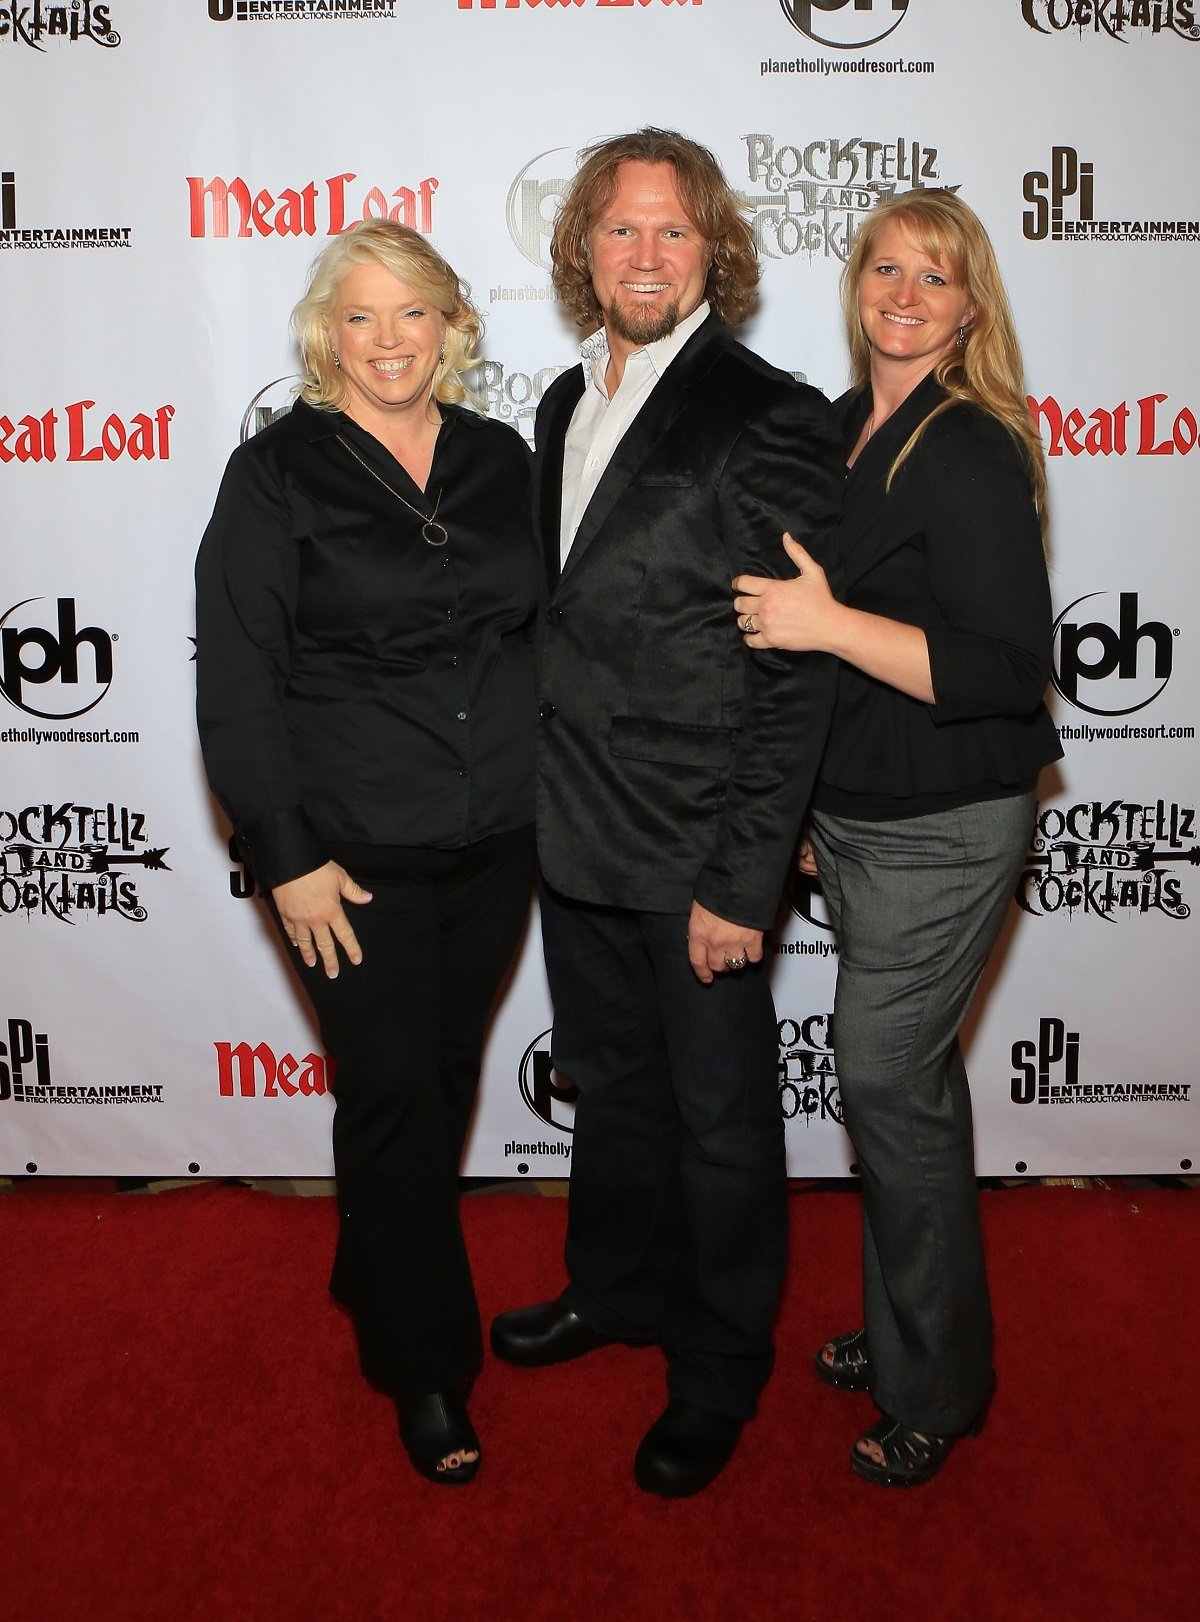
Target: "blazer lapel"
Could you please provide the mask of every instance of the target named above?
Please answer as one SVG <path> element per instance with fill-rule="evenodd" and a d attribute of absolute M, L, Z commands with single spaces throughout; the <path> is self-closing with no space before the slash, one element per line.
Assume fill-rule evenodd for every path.
<path fill-rule="evenodd" d="M 728 335 L 716 316 L 711 313 L 668 367 L 616 447 L 581 520 L 563 571 L 564 577 L 574 569 L 607 520 L 618 501 L 685 406 L 691 389 L 711 368 L 718 354 L 729 343 Z M 558 445 L 559 501 L 561 507 L 562 444 Z"/>
<path fill-rule="evenodd" d="M 547 579 L 551 592 L 555 589 L 560 575 L 562 484 L 565 438 L 571 418 L 584 389 L 583 368 L 577 366 L 565 379 L 561 390 L 556 396 L 546 421 L 539 422 L 537 438 L 538 474 L 536 524 L 543 552 Z"/>
<path fill-rule="evenodd" d="M 894 544 L 894 529 L 886 517 L 886 480 L 893 461 L 921 420 L 943 399 L 943 392 L 930 373 L 914 390 L 865 446 L 853 468 L 848 469 L 838 557 L 838 584 L 842 592 L 849 589 L 880 560 L 880 536 L 888 546 Z M 842 420 L 846 453 L 851 450 L 870 408 L 870 387 L 861 394 L 844 396 Z"/>

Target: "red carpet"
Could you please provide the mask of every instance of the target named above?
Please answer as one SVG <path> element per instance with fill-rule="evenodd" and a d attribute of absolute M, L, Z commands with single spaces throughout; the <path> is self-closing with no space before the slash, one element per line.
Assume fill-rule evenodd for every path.
<path fill-rule="evenodd" d="M 853 1195 L 807 1192 L 793 1198 L 793 1263 L 780 1334 L 779 1369 L 732 1465 L 706 1495 L 673 1505 L 644 1497 L 631 1483 L 631 1452 L 664 1398 L 660 1354 L 614 1348 L 556 1370 L 525 1374 L 488 1362 L 472 1407 L 487 1453 L 479 1481 L 454 1493 L 421 1482 L 402 1457 L 390 1404 L 360 1382 L 348 1326 L 323 1292 L 334 1219 L 332 1203 L 208 1187 L 151 1197 L 37 1190 L 0 1197 L 4 1374 L 0 1405 L 0 1617 L 6 1622 L 371 1619 L 627 1619 L 785 1618 L 805 1622 L 1076 1618 L 1172 1622 L 1196 1615 L 1198 1483 L 1195 1380 L 1200 1323 L 1193 1269 L 1197 1195 L 1185 1190 L 1010 1189 L 983 1196 L 998 1327 L 998 1392 L 984 1436 L 960 1445 L 935 1483 L 912 1492 L 882 1492 L 853 1478 L 846 1458 L 854 1434 L 874 1413 L 869 1398 L 828 1390 L 810 1374 L 811 1352 L 825 1334 L 854 1324 L 857 1203 Z M 502 1195 L 469 1198 L 465 1218 L 485 1314 L 550 1293 L 559 1286 L 564 1202 Z"/>

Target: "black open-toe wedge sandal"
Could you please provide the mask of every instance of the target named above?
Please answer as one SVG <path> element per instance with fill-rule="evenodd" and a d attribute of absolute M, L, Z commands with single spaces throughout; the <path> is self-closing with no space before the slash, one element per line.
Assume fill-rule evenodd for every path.
<path fill-rule="evenodd" d="M 863 1391 L 870 1389 L 872 1375 L 866 1345 L 864 1328 L 833 1337 L 824 1343 L 815 1355 L 814 1368 L 820 1379 L 831 1386 L 844 1390 Z M 827 1363 L 823 1356 L 826 1346 L 833 1346 L 833 1358 Z"/>
<path fill-rule="evenodd" d="M 471 1423 L 464 1400 L 457 1389 L 397 1400 L 400 1435 L 409 1458 L 415 1469 L 429 1480 L 438 1484 L 457 1485 L 469 1483 L 477 1474 L 481 1457 L 479 1439 Z M 444 1463 L 453 1453 L 476 1452 L 477 1458 L 453 1465 Z"/>

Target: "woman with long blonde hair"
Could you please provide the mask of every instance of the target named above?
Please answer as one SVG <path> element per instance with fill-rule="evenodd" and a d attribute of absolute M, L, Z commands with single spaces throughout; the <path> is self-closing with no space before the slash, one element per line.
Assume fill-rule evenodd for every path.
<path fill-rule="evenodd" d="M 949 190 L 919 190 L 886 200 L 861 227 L 842 281 L 854 385 L 838 404 L 848 472 L 834 591 L 818 563 L 786 536 L 797 577 L 786 582 L 739 576 L 733 605 L 749 646 L 828 651 L 842 660 L 832 730 L 813 799 L 801 866 L 819 873 L 840 946 L 833 1035 L 844 1115 L 862 1175 L 864 1327 L 832 1338 L 816 1353 L 816 1374 L 834 1386 L 872 1392 L 882 1416 L 851 1449 L 852 1469 L 877 1485 L 917 1485 L 938 1472 L 957 1438 L 979 1428 L 993 1390 L 991 1319 L 974 1172 L 971 1103 L 958 1033 L 1012 896 L 1032 829 L 1038 771 L 1063 752 L 1042 698 L 1050 670 L 1051 608 L 1043 545 L 1045 481 L 1042 453 L 1025 401 L 1020 352 L 992 247 L 977 215 Z"/>

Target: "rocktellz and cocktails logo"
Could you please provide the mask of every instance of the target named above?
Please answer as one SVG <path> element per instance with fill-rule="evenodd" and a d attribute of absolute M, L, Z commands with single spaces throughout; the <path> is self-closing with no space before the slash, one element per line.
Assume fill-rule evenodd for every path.
<path fill-rule="evenodd" d="M 22 44 L 44 52 L 43 40 L 68 43 L 86 41 L 108 48 L 120 46 L 121 36 L 112 28 L 110 4 L 93 4 L 91 0 L 72 0 L 68 3 L 53 3 L 49 0 L 29 0 L 29 3 L 0 4 L 0 49 L 7 43 Z"/>
<path fill-rule="evenodd" d="M 1158 913 L 1179 921 L 1190 917 L 1191 907 L 1184 901 L 1181 877 L 1172 870 L 1181 865 L 1200 866 L 1200 841 L 1194 808 L 1161 800 L 1149 805 L 1114 800 L 1109 802 L 1084 802 L 1064 808 L 1051 807 L 1039 812 L 1032 847 L 1016 898 L 1023 911 L 1033 916 L 1080 913 L 1112 922 L 1120 915 Z"/>
<path fill-rule="evenodd" d="M 748 195 L 756 248 L 768 260 L 805 254 L 847 261 L 858 225 L 880 201 L 900 191 L 943 185 L 938 168 L 939 149 L 903 136 L 891 141 L 829 137 L 793 144 L 781 143 L 771 134 L 745 134 L 747 180 L 760 193 Z"/>
<path fill-rule="evenodd" d="M 816 43 L 839 49 L 858 49 L 879 42 L 893 32 L 905 18 L 910 0 L 780 0 L 781 9 L 794 28 Z"/>
<path fill-rule="evenodd" d="M 163 1103 L 163 1084 L 55 1084 L 52 1078 L 49 1041 L 46 1033 L 36 1032 L 32 1021 L 11 1017 L 7 1022 L 6 1040 L 0 1040 L 0 1102 L 102 1105 L 131 1105 Z"/>
<path fill-rule="evenodd" d="M 117 916 L 141 923 L 148 915 L 138 896 L 136 871 L 168 871 L 167 848 L 148 849 L 144 813 L 110 803 L 99 808 L 65 802 L 33 805 L 17 811 L 0 809 L 0 916 L 39 915 L 74 924 L 76 915 Z"/>
<path fill-rule="evenodd" d="M 1200 38 L 1195 0 L 1021 0 L 1022 16 L 1029 27 L 1043 34 L 1062 33 L 1074 30 L 1080 35 L 1089 31 L 1125 43 L 1132 37 L 1171 35 L 1193 42 Z"/>
<path fill-rule="evenodd" d="M 0 249 L 41 250 L 127 248 L 131 246 L 132 231 L 130 226 L 80 226 L 42 225 L 26 228 L 19 224 L 16 172 L 12 170 L 0 171 Z"/>
<path fill-rule="evenodd" d="M 803 1117 L 806 1126 L 828 1121 L 841 1125 L 843 1120 L 834 1048 L 832 1015 L 820 1012 L 799 1020 L 785 1019 L 778 1023 L 779 1061 L 779 1093 L 781 1109 L 785 1121 Z"/>
<path fill-rule="evenodd" d="M 1039 1019 L 1037 1037 L 1014 1041 L 1010 1052 L 1014 1072 L 1010 1084 L 1011 1101 L 1018 1105 L 1117 1104 L 1152 1102 L 1187 1102 L 1191 1084 L 1082 1081 L 1080 1073 L 1080 1032 L 1070 1030 L 1062 1018 L 1046 1017 Z"/>
<path fill-rule="evenodd" d="M 1023 197 L 1032 207 L 1022 213 L 1022 233 L 1029 241 L 1101 242 L 1200 242 L 1200 220 L 1163 219 L 1156 209 L 1154 216 L 1140 209 L 1124 220 L 1095 218 L 1095 165 L 1081 158 L 1076 148 L 1064 145 L 1052 147 L 1048 170 L 1026 172 L 1023 182 Z"/>
<path fill-rule="evenodd" d="M 532 441 L 536 412 L 546 388 L 566 368 L 563 364 L 540 368 L 530 374 L 507 370 L 500 362 L 488 359 L 482 362 L 468 381 L 482 397 L 489 416 L 514 426 L 528 439 Z"/>
<path fill-rule="evenodd" d="M 255 190 L 239 175 L 230 180 L 188 176 L 191 238 L 249 237 L 339 235 L 359 220 L 389 218 L 429 235 L 433 228 L 433 197 L 439 186 L 438 178 L 425 177 L 415 187 L 399 186 L 387 193 L 377 186 L 354 186 L 359 177 L 355 172 L 344 172 L 319 182 L 311 180 L 301 187 L 284 187 L 273 193 L 265 189 Z M 230 202 L 237 210 L 235 229 L 231 232 Z"/>
<path fill-rule="evenodd" d="M 208 14 L 211 20 L 219 22 L 234 20 L 239 22 L 314 21 L 390 20 L 394 18 L 397 0 L 208 0 Z"/>

